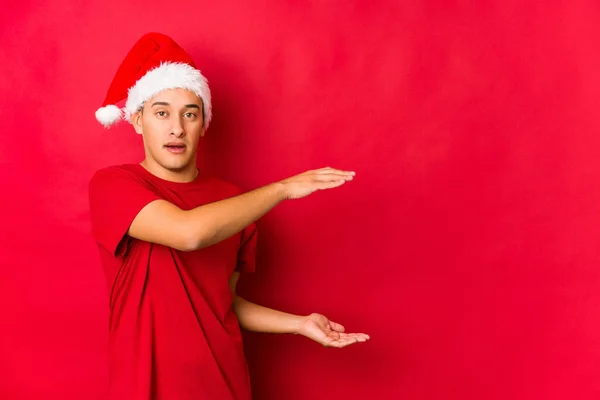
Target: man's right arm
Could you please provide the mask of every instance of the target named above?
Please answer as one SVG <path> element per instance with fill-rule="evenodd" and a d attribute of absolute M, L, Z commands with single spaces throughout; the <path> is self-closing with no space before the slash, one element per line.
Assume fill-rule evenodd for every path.
<path fill-rule="evenodd" d="M 185 211 L 164 200 L 156 200 L 144 206 L 134 219 L 128 231 L 129 236 L 145 241 L 163 245 L 183 251 L 192 251 L 212 245 L 232 236 L 260 218 L 283 200 L 288 199 L 297 199 L 307 196 L 316 191 L 338 187 L 353 179 L 354 173 L 330 168 L 324 168 L 318 170 L 310 171 L 257 189 L 240 195 Z"/>

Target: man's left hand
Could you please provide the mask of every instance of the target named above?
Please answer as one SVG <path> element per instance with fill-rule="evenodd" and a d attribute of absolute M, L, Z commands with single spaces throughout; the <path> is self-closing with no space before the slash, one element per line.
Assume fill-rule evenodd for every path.
<path fill-rule="evenodd" d="M 326 347 L 342 348 L 355 343 L 364 342 L 370 339 L 369 335 L 362 333 L 345 333 L 345 328 L 341 325 L 330 320 L 321 314 L 314 313 L 304 317 L 299 329 L 298 333 L 319 343 Z"/>

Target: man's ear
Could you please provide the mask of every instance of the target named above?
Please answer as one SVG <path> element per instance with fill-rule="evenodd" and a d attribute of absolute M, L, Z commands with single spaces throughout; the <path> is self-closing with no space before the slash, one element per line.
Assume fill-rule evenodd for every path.
<path fill-rule="evenodd" d="M 143 111 L 141 110 L 140 110 L 131 115 L 131 121 L 133 126 L 135 130 L 138 134 L 143 134 L 142 121 L 142 115 Z"/>

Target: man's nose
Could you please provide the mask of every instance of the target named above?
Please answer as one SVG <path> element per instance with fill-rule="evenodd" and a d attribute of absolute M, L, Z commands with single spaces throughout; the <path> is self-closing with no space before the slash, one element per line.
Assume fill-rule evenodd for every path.
<path fill-rule="evenodd" d="M 185 134 L 184 128 L 181 119 L 178 117 L 174 117 L 171 130 L 171 134 L 179 138 L 184 136 Z"/>

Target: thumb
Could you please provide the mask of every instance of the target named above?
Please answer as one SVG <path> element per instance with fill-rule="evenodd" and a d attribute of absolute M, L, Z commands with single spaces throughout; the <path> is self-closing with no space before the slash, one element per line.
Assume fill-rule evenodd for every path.
<path fill-rule="evenodd" d="M 330 321 L 330 326 L 332 330 L 338 332 L 342 333 L 345 332 L 345 327 L 340 324 L 336 323 L 337 322 Z"/>

